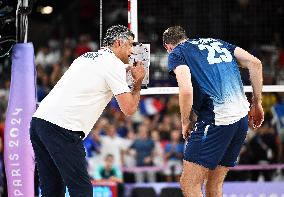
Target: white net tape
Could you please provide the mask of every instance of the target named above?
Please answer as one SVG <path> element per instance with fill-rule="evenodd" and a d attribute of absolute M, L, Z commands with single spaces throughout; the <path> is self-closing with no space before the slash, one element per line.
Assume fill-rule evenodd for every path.
<path fill-rule="evenodd" d="M 154 88 L 142 89 L 141 91 L 141 95 L 151 95 L 168 94 L 178 94 L 179 90 L 178 87 L 152 87 Z M 284 92 L 284 85 L 266 85 L 264 86 L 263 87 L 263 92 Z M 250 86 L 244 86 L 245 93 L 246 92 L 252 92 L 252 87 Z"/>

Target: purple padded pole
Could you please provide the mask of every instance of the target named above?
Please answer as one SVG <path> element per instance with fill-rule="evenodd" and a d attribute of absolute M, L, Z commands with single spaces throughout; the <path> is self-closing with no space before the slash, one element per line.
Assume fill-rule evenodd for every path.
<path fill-rule="evenodd" d="M 30 122 L 33 114 L 36 108 L 36 97 L 35 76 L 34 49 L 32 43 L 19 43 L 14 46 L 12 56 L 12 72 L 9 99 L 5 123 L 4 142 L 4 155 L 5 169 L 7 178 L 8 196 L 13 197 L 23 196 L 24 197 L 34 197 L 34 155 L 29 135 Z"/>

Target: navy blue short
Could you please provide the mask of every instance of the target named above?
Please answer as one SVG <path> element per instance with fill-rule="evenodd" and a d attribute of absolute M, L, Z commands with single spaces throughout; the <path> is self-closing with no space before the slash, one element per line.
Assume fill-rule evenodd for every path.
<path fill-rule="evenodd" d="M 248 129 L 248 118 L 247 116 L 232 124 L 217 126 L 213 124 L 207 124 L 202 121 L 196 123 L 192 133 L 186 144 L 184 155 L 184 160 L 198 164 L 207 168 L 211 170 L 215 169 L 219 165 L 228 167 L 232 167 L 236 165 L 237 158 L 240 152 L 240 150 L 245 140 Z"/>

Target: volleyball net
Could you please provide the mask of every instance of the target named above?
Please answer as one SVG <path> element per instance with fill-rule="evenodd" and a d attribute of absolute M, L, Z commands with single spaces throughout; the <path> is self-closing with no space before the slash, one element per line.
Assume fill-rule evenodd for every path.
<path fill-rule="evenodd" d="M 163 0 L 158 0 L 154 2 L 134 0 L 128 0 L 128 25 L 135 34 L 139 42 L 150 44 L 151 52 L 150 75 L 150 87 L 170 86 L 172 87 L 176 86 L 176 82 L 168 76 L 167 65 L 167 55 L 162 45 L 162 35 L 164 30 L 173 25 L 180 25 L 184 27 L 187 33 L 190 38 L 205 37 L 209 37 L 221 39 L 241 47 L 248 51 L 260 59 L 263 63 L 264 85 L 284 85 L 284 62 L 281 58 L 281 50 L 280 46 L 284 44 L 283 31 L 280 27 L 282 23 L 279 19 L 281 17 L 277 10 L 281 7 L 280 3 L 276 1 L 266 2 L 265 5 L 255 1 L 232 1 L 218 0 L 213 2 L 209 2 L 204 0 L 181 0 L 177 2 L 169 0 L 166 4 Z M 250 85 L 248 74 L 247 70 L 241 70 L 242 79 L 245 85 Z"/>

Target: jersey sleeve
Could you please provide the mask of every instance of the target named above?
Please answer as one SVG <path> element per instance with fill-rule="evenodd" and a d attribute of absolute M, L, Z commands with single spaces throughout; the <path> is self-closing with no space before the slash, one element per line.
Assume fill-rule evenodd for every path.
<path fill-rule="evenodd" d="M 181 55 L 181 54 L 176 51 L 173 51 L 169 54 L 168 59 L 168 68 L 169 74 L 175 76 L 174 71 L 176 68 L 177 67 L 181 65 L 186 65 L 186 63 L 184 59 Z"/>
<path fill-rule="evenodd" d="M 130 88 L 128 86 L 126 79 L 126 71 L 123 64 L 118 62 L 118 64 L 112 64 L 108 70 L 105 77 L 106 82 L 109 87 L 114 95 L 118 95 L 123 93 L 130 92 Z"/>

